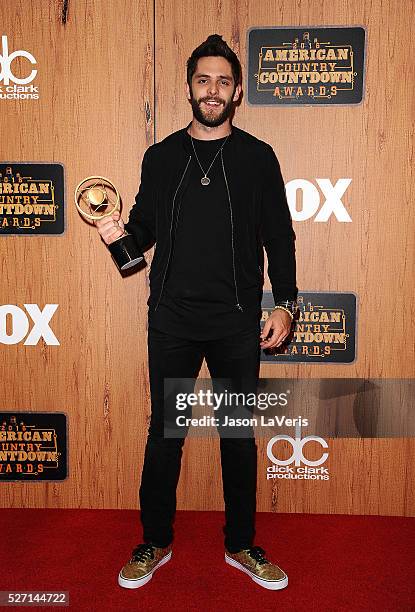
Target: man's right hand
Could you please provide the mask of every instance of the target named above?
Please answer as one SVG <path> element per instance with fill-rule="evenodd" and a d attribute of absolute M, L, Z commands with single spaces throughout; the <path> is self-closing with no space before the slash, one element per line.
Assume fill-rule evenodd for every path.
<path fill-rule="evenodd" d="M 103 218 L 99 220 L 94 221 L 100 235 L 106 244 L 108 245 L 110 244 L 119 238 L 125 233 L 124 228 L 124 223 L 119 211 L 115 211 L 112 215 Z"/>

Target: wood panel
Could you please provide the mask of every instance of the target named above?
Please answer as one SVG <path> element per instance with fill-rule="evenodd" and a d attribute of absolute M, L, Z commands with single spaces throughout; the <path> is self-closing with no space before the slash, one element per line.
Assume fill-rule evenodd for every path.
<path fill-rule="evenodd" d="M 339 223 L 332 217 L 328 223 L 293 222 L 297 238 L 298 284 L 302 291 L 355 291 L 358 295 L 358 358 L 353 365 L 266 364 L 261 366 L 261 377 L 315 378 L 345 377 L 402 378 L 414 376 L 413 294 L 414 278 L 414 212 L 412 204 L 414 192 L 411 163 L 414 116 L 410 89 L 414 74 L 412 59 L 402 64 L 402 54 L 395 50 L 410 47 L 413 13 L 396 0 L 388 3 L 377 0 L 369 3 L 330 1 L 265 0 L 259 3 L 232 1 L 203 3 L 184 0 L 179 5 L 171 0 L 156 0 L 156 141 L 186 125 L 191 120 L 191 110 L 184 94 L 186 61 L 193 49 L 212 33 L 220 33 L 239 56 L 245 77 L 247 50 L 247 29 L 254 26 L 363 25 L 367 30 L 367 55 L 365 97 L 362 104 L 355 106 L 254 107 L 247 105 L 245 96 L 235 115 L 234 124 L 271 144 L 279 158 L 285 182 L 301 177 L 315 183 L 315 178 L 330 178 L 333 184 L 340 178 L 353 179 L 343 201 L 352 218 L 352 223 Z M 413 513 L 413 490 L 406 470 L 413 448 L 413 440 L 330 440 L 330 483 L 264 482 L 266 459 L 264 443 L 260 440 L 259 508 L 265 510 L 389 514 Z M 193 507 L 187 492 L 198 489 L 198 507 L 222 508 L 222 500 L 217 452 L 204 441 L 193 439 L 186 444 L 185 463 L 197 467 L 197 475 L 188 470 L 182 475 L 179 492 L 180 507 Z M 208 483 L 200 484 L 199 473 L 208 474 Z M 391 469 L 394 475 L 384 478 Z"/>
<path fill-rule="evenodd" d="M 1 483 L 0 506 L 137 508 L 137 495 L 150 407 L 146 347 L 147 283 L 145 270 L 122 279 L 96 232 L 80 219 L 72 203 L 72 192 L 79 179 L 95 173 L 110 177 L 122 192 L 126 217 L 139 183 L 140 165 L 145 148 L 154 141 L 187 124 L 192 115 L 184 94 L 185 63 L 193 48 L 211 33 L 218 32 L 234 47 L 246 69 L 246 34 L 248 27 L 272 25 L 365 25 L 368 33 L 366 89 L 364 104 L 352 107 L 254 108 L 243 102 L 236 115 L 235 124 L 272 144 L 280 160 L 285 180 L 352 177 L 345 201 L 353 220 L 351 224 L 296 222 L 299 285 L 302 290 L 355 291 L 359 297 L 358 359 L 352 366 L 262 365 L 261 376 L 282 378 L 365 377 L 378 378 L 413 377 L 414 359 L 413 324 L 413 186 L 411 164 L 413 117 L 409 88 L 413 80 L 413 63 L 403 63 L 398 48 L 410 48 L 413 16 L 402 3 L 321 1 L 265 0 L 260 3 L 215 0 L 209 4 L 198 1 L 128 0 L 69 0 L 65 24 L 60 0 L 4 0 L 0 5 L 1 30 L 9 36 L 10 50 L 26 49 L 38 60 L 40 101 L 0 101 L 1 160 L 56 161 L 65 163 L 67 196 L 67 230 L 63 237 L 2 238 L 1 304 L 59 303 L 52 325 L 61 346 L 0 346 L 1 410 L 66 411 L 69 421 L 69 478 L 63 483 Z M 413 441 L 408 439 L 330 440 L 330 482 L 266 481 L 265 440 L 259 440 L 258 509 L 272 511 L 413 515 Z M 223 507 L 217 441 L 191 439 L 186 444 L 178 496 L 179 508 L 219 509 Z"/>
<path fill-rule="evenodd" d="M 61 483 L 5 483 L 1 485 L 0 504 L 8 506 L 107 507 L 135 507 L 137 503 L 137 486 L 149 411 L 147 372 L 146 327 L 146 303 L 148 291 L 145 271 L 122 279 L 97 233 L 80 218 L 73 203 L 73 189 L 82 178 L 92 175 L 108 176 L 118 187 L 127 213 L 139 185 L 141 159 L 147 146 L 153 142 L 153 5 L 151 1 L 107 2 L 100 0 L 69 1 L 66 25 L 62 21 L 62 2 L 7 0 L 0 5 L 2 32 L 8 34 L 10 51 L 23 48 L 31 52 L 37 60 L 40 99 L 36 101 L 1 101 L 0 123 L 2 135 L 1 158 L 7 160 L 62 162 L 65 166 L 67 201 L 67 230 L 61 237 L 2 238 L 1 304 L 59 303 L 52 326 L 61 346 L 1 346 L 1 410 L 65 411 L 69 424 L 69 478 Z"/>

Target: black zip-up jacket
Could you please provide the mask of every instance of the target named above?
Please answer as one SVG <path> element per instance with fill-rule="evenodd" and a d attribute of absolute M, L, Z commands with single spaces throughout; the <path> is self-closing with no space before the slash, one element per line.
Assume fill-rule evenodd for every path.
<path fill-rule="evenodd" d="M 279 163 L 271 146 L 233 125 L 232 132 L 220 156 L 220 161 L 227 190 L 231 228 L 232 261 L 235 292 L 235 307 L 241 309 L 261 302 L 264 277 L 264 246 L 268 257 L 268 273 L 275 302 L 286 300 L 295 300 L 297 296 L 294 234 Z M 150 309 L 157 308 L 162 294 L 171 256 L 174 233 L 173 220 L 180 224 L 179 202 L 187 186 L 189 176 L 188 169 L 194 153 L 186 137 L 187 126 L 148 148 L 142 160 L 140 187 L 125 227 L 126 231 L 134 236 L 139 247 L 144 251 L 156 245 L 150 272 L 150 296 L 148 302 Z M 212 249 L 215 239 L 212 235 Z"/>

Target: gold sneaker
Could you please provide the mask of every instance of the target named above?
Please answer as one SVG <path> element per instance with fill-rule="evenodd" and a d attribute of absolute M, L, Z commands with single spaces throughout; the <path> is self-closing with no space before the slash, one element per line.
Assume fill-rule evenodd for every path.
<path fill-rule="evenodd" d="M 154 571 L 170 560 L 172 553 L 171 545 L 165 548 L 159 548 L 152 545 L 152 544 L 139 544 L 133 551 L 131 559 L 121 570 L 118 577 L 118 584 L 125 588 L 139 588 L 151 580 Z"/>
<path fill-rule="evenodd" d="M 268 561 L 265 557 L 265 551 L 261 548 L 257 546 L 251 548 L 242 550 L 236 553 L 231 553 L 225 550 L 225 561 L 232 566 L 248 574 L 254 582 L 267 589 L 276 590 L 284 588 L 288 585 L 288 578 L 284 571 L 276 565 Z"/>

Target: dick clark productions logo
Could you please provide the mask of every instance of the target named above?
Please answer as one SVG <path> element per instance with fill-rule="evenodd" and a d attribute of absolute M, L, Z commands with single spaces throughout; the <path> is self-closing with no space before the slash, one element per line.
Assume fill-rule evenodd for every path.
<path fill-rule="evenodd" d="M 25 59 L 33 65 L 37 63 L 35 57 L 29 52 L 21 49 L 9 53 L 8 39 L 6 35 L 2 35 L 2 51 L 0 55 L 0 86 L 2 83 L 5 87 L 0 87 L 0 98 L 5 99 L 39 99 L 39 88 L 29 84 L 34 80 L 38 71 L 33 68 L 27 77 L 20 78 L 15 75 L 12 68 L 13 61 L 19 57 Z"/>
<path fill-rule="evenodd" d="M 316 442 L 324 449 L 328 448 L 328 443 L 323 438 L 311 435 L 303 438 L 297 436 L 294 438 L 290 436 L 281 434 L 273 437 L 268 443 L 267 448 L 267 455 L 274 465 L 267 467 L 267 480 L 279 478 L 280 479 L 317 480 L 329 480 L 329 470 L 321 465 L 328 459 L 328 452 L 323 452 L 319 458 L 315 460 L 307 459 L 304 454 L 304 447 L 310 442 Z M 284 440 L 291 446 L 292 452 L 291 456 L 287 459 L 279 459 L 275 454 L 275 446 L 280 440 Z"/>

